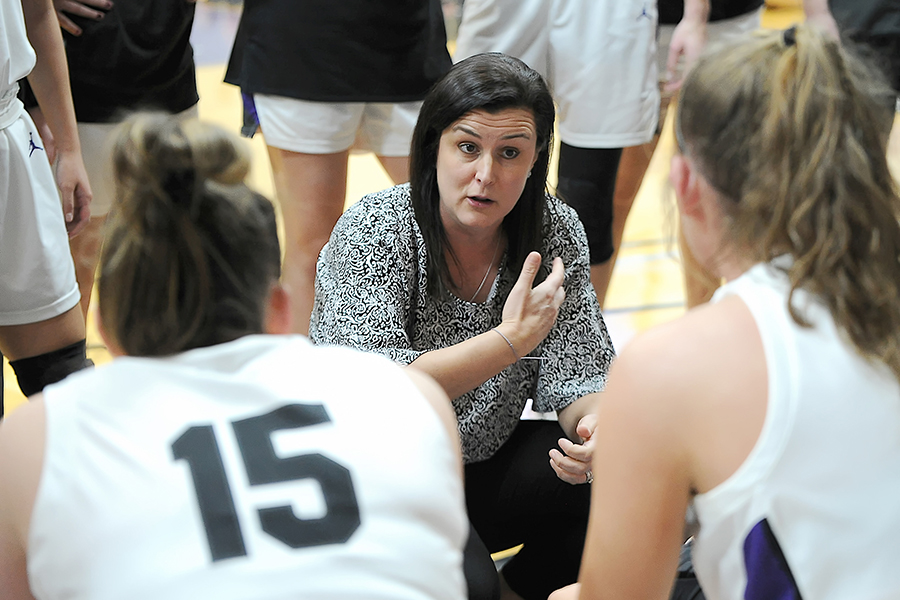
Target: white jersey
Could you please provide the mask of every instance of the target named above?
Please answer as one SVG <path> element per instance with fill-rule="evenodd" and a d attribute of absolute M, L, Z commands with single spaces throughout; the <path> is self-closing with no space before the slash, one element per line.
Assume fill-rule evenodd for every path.
<path fill-rule="evenodd" d="M 768 265 L 758 265 L 717 292 L 714 302 L 728 295 L 738 295 L 750 309 L 762 337 L 768 375 L 768 407 L 762 431 L 748 458 L 730 478 L 709 492 L 696 497 L 694 502 L 700 526 L 693 553 L 694 565 L 705 594 L 710 599 L 747 599 L 883 600 L 900 598 L 900 385 L 886 366 L 865 362 L 839 334 L 828 311 L 804 292 L 795 293 L 794 303 L 812 322 L 813 328 L 798 327 L 787 312 L 788 281 L 783 273 Z"/>
<path fill-rule="evenodd" d="M 299 336 L 249 336 L 236 341 L 167 358 L 123 358 L 45 389 L 47 432 L 44 467 L 32 517 L 27 552 L 29 581 L 38 600 L 342 599 L 463 599 L 462 550 L 468 531 L 461 480 L 456 474 L 454 449 L 435 411 L 398 367 L 386 359 L 343 348 L 316 348 Z"/>
<path fill-rule="evenodd" d="M 14 98 L 18 89 L 17 82 L 29 74 L 35 65 L 36 57 L 33 49 L 27 39 L 21 0 L 0 0 L 0 69 L 0 129 L 5 129 L 17 116 L 19 102 Z"/>

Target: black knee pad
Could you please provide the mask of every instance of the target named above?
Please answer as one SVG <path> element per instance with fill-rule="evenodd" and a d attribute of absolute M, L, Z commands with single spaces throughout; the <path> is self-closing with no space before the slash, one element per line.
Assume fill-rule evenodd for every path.
<path fill-rule="evenodd" d="M 580 148 L 561 143 L 560 151 L 557 192 L 558 196 L 575 210 L 584 226 L 588 241 L 591 265 L 605 262 L 611 258 L 614 250 L 612 237 L 613 203 L 617 171 L 622 152 L 621 148 L 608 149 Z"/>
<path fill-rule="evenodd" d="M 33 357 L 25 358 L 9 362 L 16 374 L 19 387 L 25 396 L 31 396 L 43 390 L 45 386 L 58 382 L 74 372 L 93 366 L 93 362 L 86 357 L 86 341 L 82 340 L 66 347 Z"/>

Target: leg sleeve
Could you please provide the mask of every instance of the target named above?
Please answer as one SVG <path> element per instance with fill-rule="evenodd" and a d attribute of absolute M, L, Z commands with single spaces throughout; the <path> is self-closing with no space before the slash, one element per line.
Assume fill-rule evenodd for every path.
<path fill-rule="evenodd" d="M 622 148 L 610 149 L 578 148 L 561 142 L 560 151 L 557 193 L 560 198 L 575 209 L 584 226 L 588 241 L 591 264 L 600 264 L 610 259 L 614 251 L 612 238 L 613 202 L 618 166 L 622 152 Z"/>

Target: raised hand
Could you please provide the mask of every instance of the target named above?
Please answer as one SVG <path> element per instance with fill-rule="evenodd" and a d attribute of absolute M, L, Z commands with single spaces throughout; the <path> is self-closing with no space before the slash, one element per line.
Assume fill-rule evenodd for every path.
<path fill-rule="evenodd" d="M 559 309 L 565 298 L 565 291 L 563 287 L 565 272 L 561 258 L 554 258 L 551 274 L 540 284 L 532 288 L 534 279 L 541 265 L 541 255 L 536 252 L 531 252 L 526 259 L 519 277 L 510 293 L 504 306 L 500 328 L 513 345 L 517 353 L 522 356 L 532 351 L 546 336 L 555 323 Z"/>

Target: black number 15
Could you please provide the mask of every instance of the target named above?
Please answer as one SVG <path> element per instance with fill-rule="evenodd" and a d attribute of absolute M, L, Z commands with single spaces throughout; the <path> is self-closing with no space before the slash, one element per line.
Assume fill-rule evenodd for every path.
<path fill-rule="evenodd" d="M 292 548 L 297 548 L 346 542 L 360 525 L 360 513 L 350 473 L 344 466 L 318 453 L 281 458 L 276 455 L 271 434 L 276 431 L 301 428 L 330 422 L 330 418 L 322 405 L 293 404 L 282 407 L 265 414 L 233 422 L 232 426 L 251 486 L 312 478 L 320 484 L 327 512 L 321 519 L 298 519 L 290 505 L 257 509 L 263 531 Z M 213 561 L 247 555 L 244 540 L 213 425 L 192 426 L 171 444 L 175 460 L 185 460 L 190 468 L 195 490 Z"/>

